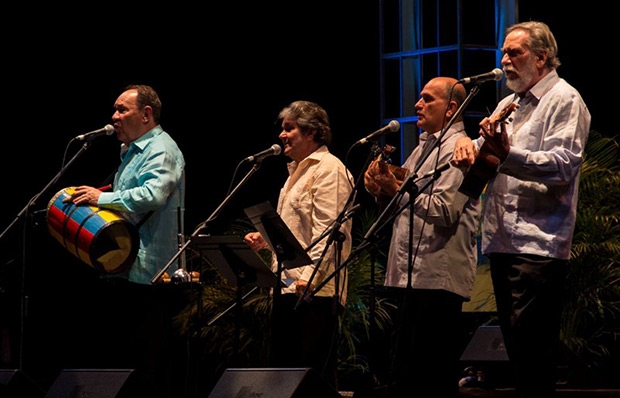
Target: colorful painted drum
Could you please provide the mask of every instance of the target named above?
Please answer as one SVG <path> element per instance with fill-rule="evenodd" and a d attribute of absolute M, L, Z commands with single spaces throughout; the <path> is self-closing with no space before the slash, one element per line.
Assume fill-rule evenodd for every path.
<path fill-rule="evenodd" d="M 60 191 L 50 200 L 47 210 L 47 222 L 50 233 L 57 240 L 71 253 L 90 266 L 106 274 L 116 274 L 127 270 L 133 263 L 137 254 L 139 238 L 136 227 L 131 223 L 113 211 L 99 208 L 94 206 L 82 205 L 77 206 L 68 200 L 75 192 L 75 187 L 69 187 Z M 63 203 L 66 199 L 68 203 Z"/>

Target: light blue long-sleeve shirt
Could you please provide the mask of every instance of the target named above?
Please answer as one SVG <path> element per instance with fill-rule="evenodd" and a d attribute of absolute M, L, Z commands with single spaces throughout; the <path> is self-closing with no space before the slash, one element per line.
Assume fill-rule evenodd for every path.
<path fill-rule="evenodd" d="M 123 276 L 136 283 L 150 284 L 153 276 L 168 263 L 178 250 L 178 233 L 183 229 L 177 222 L 183 218 L 178 216 L 178 211 L 182 211 L 184 202 L 185 181 L 184 172 L 185 162 L 182 153 L 175 142 L 159 125 L 129 145 L 121 145 L 121 164 L 115 175 L 112 192 L 104 192 L 99 197 L 98 206 L 118 211 L 136 224 L 151 211 L 153 212 L 139 229 L 140 242 L 136 260 L 129 270 Z M 173 272 L 176 268 L 176 264 L 168 271 Z"/>

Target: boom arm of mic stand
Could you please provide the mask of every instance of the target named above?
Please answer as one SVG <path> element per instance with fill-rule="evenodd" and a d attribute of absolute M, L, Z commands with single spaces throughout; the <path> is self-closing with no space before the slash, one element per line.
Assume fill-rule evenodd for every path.
<path fill-rule="evenodd" d="M 417 186 L 413 183 L 417 175 L 418 168 L 427 160 L 433 150 L 429 151 L 424 159 L 420 159 L 416 168 L 405 180 L 395 195 L 369 229 L 363 238 L 362 242 L 356 251 L 360 251 L 368 245 L 371 237 L 382 228 L 392 219 L 406 208 L 408 204 L 402 207 L 385 222 L 380 224 L 381 221 L 392 208 L 410 188 Z M 437 146 L 441 141 L 443 137 L 468 105 L 476 94 L 477 95 L 480 89 L 478 85 L 472 88 L 464 101 L 441 132 L 439 137 L 434 145 Z M 344 262 L 327 278 L 318 286 L 315 292 L 319 290 L 330 280 L 335 276 L 337 272 L 347 264 L 352 255 Z M 438 177 L 440 173 L 435 173 L 432 178 L 419 192 L 424 190 Z M 310 285 L 308 285 L 302 297 L 306 295 Z"/>
<path fill-rule="evenodd" d="M 65 165 L 47 185 L 37 194 L 31 199 L 29 201 L 25 207 L 20 211 L 16 217 L 6 229 L 0 235 L 0 241 L 4 236 L 16 223 L 19 219 L 25 216 L 29 209 L 35 202 L 38 198 L 50 189 L 52 185 L 56 183 L 69 168 L 90 146 L 89 142 L 85 142 L 77 153 Z"/>
<path fill-rule="evenodd" d="M 405 191 L 409 189 L 408 184 L 410 184 L 414 178 L 417 178 L 417 172 L 421 166 L 428 158 L 432 152 L 432 149 L 426 153 L 425 159 L 419 159 L 415 169 L 405 180 L 396 194 L 388 204 L 384 210 L 379 216 L 373 225 L 369 229 L 364 237 L 364 240 L 368 240 L 373 233 L 378 229 L 379 223 L 391 209 L 396 201 L 401 198 Z M 470 91 L 468 95 L 444 128 L 442 130 L 438 138 L 435 143 L 433 148 L 441 143 L 443 137 L 454 123 L 458 119 L 475 95 L 479 93 L 480 89 L 478 85 L 475 85 Z"/>
<path fill-rule="evenodd" d="M 379 228 L 384 226 L 380 224 L 382 221 L 404 194 L 411 186 L 415 186 L 412 181 L 417 177 L 415 173 L 410 173 L 403 182 L 398 191 L 386 206 L 364 236 L 362 241 L 368 241 L 372 235 L 374 235 Z"/>
<path fill-rule="evenodd" d="M 365 236 L 362 241 L 352 252 L 345 262 L 344 262 L 334 270 L 334 272 L 330 275 L 320 284 L 317 287 L 309 296 L 312 297 L 322 288 L 343 268 L 347 265 L 350 260 L 356 256 L 358 252 L 360 252 L 370 245 L 371 241 Z M 406 204 L 401 207 L 395 212 L 381 225 L 375 229 L 379 230 L 386 225 L 390 225 L 390 221 L 403 211 L 409 205 L 411 198 Z M 440 173 L 436 173 L 419 191 L 419 192 L 423 192 L 431 185 L 433 181 L 437 179 Z"/>
<path fill-rule="evenodd" d="M 219 214 L 224 207 L 257 170 L 259 169 L 261 162 L 259 161 L 253 164 L 253 167 L 246 175 L 225 198 L 222 202 L 207 219 L 196 227 L 195 231 L 190 236 L 163 268 L 159 270 L 151 280 L 151 284 L 155 284 L 186 249 L 192 241 L 192 239 L 196 237 L 202 229 L 207 227 L 209 223 L 213 221 Z"/>

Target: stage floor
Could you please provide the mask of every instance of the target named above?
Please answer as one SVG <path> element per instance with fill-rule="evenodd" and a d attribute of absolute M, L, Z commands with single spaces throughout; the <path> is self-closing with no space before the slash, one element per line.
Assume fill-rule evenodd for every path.
<path fill-rule="evenodd" d="M 620 398 L 620 390 L 613 389 L 559 389 L 556 393 L 556 398 Z M 461 388 L 460 391 L 459 398 L 517 398 L 514 389 L 499 389 L 495 390 L 476 388 Z M 342 391 L 338 393 L 343 397 L 349 397 L 354 398 L 355 396 L 353 392 L 346 392 Z"/>
<path fill-rule="evenodd" d="M 589 389 L 585 390 L 575 389 L 558 389 L 556 392 L 556 398 L 620 398 L 620 390 L 600 389 Z M 461 398 L 515 398 L 517 397 L 513 389 L 490 390 L 478 388 L 461 388 L 459 396 Z"/>

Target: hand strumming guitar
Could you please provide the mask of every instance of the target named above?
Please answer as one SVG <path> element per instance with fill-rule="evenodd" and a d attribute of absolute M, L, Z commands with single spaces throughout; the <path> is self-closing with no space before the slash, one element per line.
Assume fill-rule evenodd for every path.
<path fill-rule="evenodd" d="M 480 123 L 480 135 L 484 137 L 490 151 L 497 155 L 502 162 L 507 157 L 510 150 L 510 143 L 506 131 L 506 126 L 503 120 L 492 120 L 489 118 L 484 118 Z M 498 124 L 499 126 L 499 132 L 498 129 Z"/>
<path fill-rule="evenodd" d="M 455 166 L 460 167 L 469 168 L 459 189 L 459 191 L 473 198 L 478 198 L 486 185 L 495 174 L 500 163 L 506 159 L 510 150 L 510 143 L 506 131 L 505 122 L 513 111 L 519 106 L 515 103 L 511 103 L 501 111 L 490 118 L 484 118 L 480 123 L 480 134 L 485 140 L 479 150 L 470 138 L 462 137 L 457 141 L 451 162 Z"/>
<path fill-rule="evenodd" d="M 511 103 L 501 111 L 497 115 L 485 118 L 479 123 L 480 129 L 479 133 L 485 140 L 483 147 L 485 153 L 490 153 L 502 160 L 506 158 L 510 150 L 510 143 L 506 133 L 505 122 L 508 118 L 519 106 L 515 103 Z M 461 137 L 456 143 L 451 162 L 455 167 L 467 168 L 474 164 L 480 152 L 476 146 L 470 138 L 466 137 Z"/>
<path fill-rule="evenodd" d="M 404 180 L 399 180 L 392 171 L 387 163 L 378 159 L 374 159 L 370 164 L 364 176 L 365 187 L 373 196 L 378 197 L 383 194 L 393 197 L 396 193 L 402 184 Z"/>

